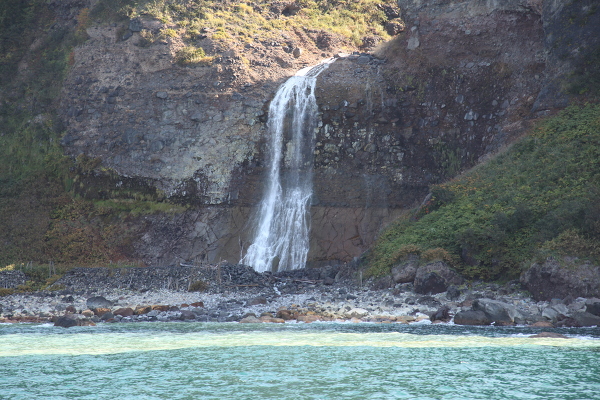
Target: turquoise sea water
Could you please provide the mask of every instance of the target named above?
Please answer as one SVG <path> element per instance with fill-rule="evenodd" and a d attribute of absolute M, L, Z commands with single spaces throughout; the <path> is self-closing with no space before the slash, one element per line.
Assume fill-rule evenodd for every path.
<path fill-rule="evenodd" d="M 501 399 L 587 400 L 600 399 L 600 330 L 596 328 L 556 330 L 572 339 L 532 339 L 527 336 L 540 331 L 524 328 L 465 327 L 448 325 L 349 324 L 333 323 L 295 324 L 139 323 L 135 324 L 106 324 L 93 327 L 58 328 L 47 325 L 0 325 L 0 399 L 95 399 L 447 399 Z"/>

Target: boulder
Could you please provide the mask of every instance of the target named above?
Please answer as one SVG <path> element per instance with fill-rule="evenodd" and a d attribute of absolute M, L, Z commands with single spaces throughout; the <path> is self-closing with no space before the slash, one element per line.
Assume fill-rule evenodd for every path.
<path fill-rule="evenodd" d="M 195 302 L 190 304 L 191 307 L 203 308 L 204 307 L 204 303 L 201 301 L 197 302 Z M 183 305 L 182 306 L 183 308 Z"/>
<path fill-rule="evenodd" d="M 100 307 L 93 309 L 94 315 L 101 317 L 105 314 L 111 311 L 110 308 L 107 308 Z"/>
<path fill-rule="evenodd" d="M 132 308 L 126 307 L 128 308 L 120 308 L 114 311 L 113 313 L 114 315 L 118 315 L 122 317 L 128 317 L 133 315 L 134 314 L 134 310 Z"/>
<path fill-rule="evenodd" d="M 554 308 L 550 307 L 546 307 L 542 312 L 542 317 L 552 321 L 556 321 L 559 315 L 559 314 Z"/>
<path fill-rule="evenodd" d="M 129 30 L 133 32 L 140 32 L 143 28 L 143 24 L 141 19 L 139 18 L 134 18 L 130 20 L 129 25 Z"/>
<path fill-rule="evenodd" d="M 460 325 L 489 325 L 493 322 L 486 315 L 483 311 L 468 310 L 466 311 L 461 311 L 457 313 L 454 317 L 454 323 Z"/>
<path fill-rule="evenodd" d="M 96 296 L 88 299 L 87 298 L 86 304 L 89 309 L 104 308 L 108 308 L 112 307 L 113 303 L 102 296 Z"/>
<path fill-rule="evenodd" d="M 463 278 L 451 269 L 445 262 L 437 261 L 425 265 L 418 268 L 415 276 L 414 285 L 414 289 L 416 293 L 425 294 L 436 294 L 446 291 L 449 285 L 459 285 L 463 283 Z"/>
<path fill-rule="evenodd" d="M 424 305 L 430 307 L 438 307 L 442 304 L 437 299 L 431 296 L 427 295 L 428 296 L 422 296 L 416 299 L 416 303 L 422 305 Z"/>
<path fill-rule="evenodd" d="M 576 321 L 577 325 L 583 327 L 596 326 L 600 326 L 600 317 L 595 315 L 588 312 L 576 312 L 572 314 L 571 318 Z"/>
<path fill-rule="evenodd" d="M 111 311 L 105 313 L 99 318 L 103 321 L 114 320 L 114 315 Z"/>
<path fill-rule="evenodd" d="M 458 300 L 461 294 L 461 290 L 456 287 L 457 286 L 452 285 L 448 287 L 447 290 L 446 296 L 448 300 L 455 301 L 453 300 Z"/>
<path fill-rule="evenodd" d="M 513 324 L 516 316 L 518 316 L 518 312 L 514 306 L 500 301 L 488 299 L 477 299 L 473 301 L 472 310 L 477 311 L 482 311 L 490 321 L 498 325 Z"/>
<path fill-rule="evenodd" d="M 396 18 L 386 22 L 385 27 L 386 32 L 391 36 L 393 36 L 397 35 L 405 30 L 405 25 L 402 19 L 400 18 Z"/>
<path fill-rule="evenodd" d="M 179 318 L 181 320 L 191 320 L 196 318 L 196 314 L 194 312 L 187 310 L 182 310 L 180 315 Z"/>
<path fill-rule="evenodd" d="M 392 288 L 395 286 L 395 283 L 392 276 L 390 275 L 386 275 L 384 276 L 379 278 L 375 280 L 371 286 L 372 291 L 373 290 L 380 290 Z"/>
<path fill-rule="evenodd" d="M 592 299 L 588 299 L 586 302 L 586 307 L 585 311 L 596 316 L 600 316 L 600 299 L 594 298 Z"/>
<path fill-rule="evenodd" d="M 289 320 L 293 319 L 292 312 L 286 309 L 282 309 L 277 311 L 276 317 L 285 320 Z"/>
<path fill-rule="evenodd" d="M 418 260 L 409 260 L 395 266 L 391 270 L 392 276 L 395 283 L 409 283 L 413 282 L 416 276 L 418 265 Z"/>
<path fill-rule="evenodd" d="M 59 317 L 56 321 L 55 320 L 54 326 L 66 328 L 77 326 L 78 326 L 78 321 L 77 319 L 67 315 Z"/>
<path fill-rule="evenodd" d="M 149 306 L 137 306 L 133 313 L 136 315 L 140 315 L 147 314 L 151 311 L 151 307 Z"/>
<path fill-rule="evenodd" d="M 577 297 L 600 297 L 600 266 L 596 266 L 589 263 L 575 262 L 579 260 L 562 259 L 560 261 L 552 257 L 548 257 L 543 263 L 535 263 L 526 271 L 521 276 L 520 280 L 522 285 L 526 287 L 536 301 L 549 301 L 553 298 L 564 298 L 568 296 Z"/>
<path fill-rule="evenodd" d="M 430 319 L 432 322 L 437 321 L 441 321 L 446 322 L 450 321 L 451 318 L 449 313 L 450 309 L 447 305 L 443 305 L 445 306 L 440 307 L 435 313 L 430 316 Z"/>
<path fill-rule="evenodd" d="M 441 293 L 447 290 L 447 285 L 444 279 L 436 272 L 431 272 L 422 274 L 415 278 L 414 285 L 414 289 L 416 293 L 425 294 L 434 294 Z"/>
<path fill-rule="evenodd" d="M 262 296 L 258 296 L 250 300 L 249 301 L 247 305 L 250 306 L 256 305 L 267 304 L 267 300 L 266 297 Z"/>
<path fill-rule="evenodd" d="M 61 316 L 56 319 L 54 326 L 62 327 L 67 328 L 77 326 L 96 326 L 93 322 L 85 318 L 77 318 L 71 315 L 64 315 L 66 316 Z"/>
<path fill-rule="evenodd" d="M 156 310 L 162 312 L 164 312 L 169 311 L 170 307 L 169 305 L 154 305 L 150 308 L 152 308 L 152 310 Z"/>

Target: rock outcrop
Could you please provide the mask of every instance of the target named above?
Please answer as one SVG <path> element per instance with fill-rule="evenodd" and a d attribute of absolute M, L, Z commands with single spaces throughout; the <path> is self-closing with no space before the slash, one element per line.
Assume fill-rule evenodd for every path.
<path fill-rule="evenodd" d="M 573 260 L 566 258 L 560 260 L 553 258 L 549 258 L 541 263 L 535 263 L 526 271 L 521 276 L 521 282 L 529 291 L 536 300 L 544 300 L 548 301 L 555 298 L 561 299 L 568 296 L 577 297 L 600 297 L 600 267 L 580 260 Z"/>
<path fill-rule="evenodd" d="M 567 15 L 583 16 L 590 2 L 542 1 L 410 1 L 399 1 L 403 22 L 391 13 L 389 28 L 398 36 L 372 54 L 343 55 L 318 79 L 317 96 L 321 119 L 314 152 L 314 193 L 311 214 L 312 233 L 309 260 L 315 265 L 333 260 L 349 261 L 366 250 L 384 225 L 425 197 L 431 184 L 440 182 L 472 166 L 518 137 L 535 117 L 546 115 L 566 103 L 557 80 L 598 42 L 598 13 L 592 13 L 576 28 L 566 28 Z M 265 139 L 268 104 L 278 86 L 298 69 L 351 45 L 329 34 L 307 31 L 282 34 L 282 45 L 258 38 L 244 46 L 221 47 L 207 35 L 198 36 L 197 43 L 213 57 L 210 63 L 191 67 L 177 63 L 177 54 L 185 45 L 175 37 L 148 44 L 142 33 L 163 29 L 163 23 L 145 17 L 120 24 L 99 24 L 86 29 L 90 39 L 74 50 L 73 65 L 63 87 L 60 113 L 67 133 L 61 142 L 69 156 L 99 161 L 90 168 L 81 168 L 77 192 L 87 198 L 128 197 L 132 192 L 185 205 L 186 211 L 148 215 L 129 222 L 137 232 L 126 252 L 152 266 L 184 261 L 216 262 L 224 258 L 236 263 L 252 239 L 252 220 L 263 189 Z"/>

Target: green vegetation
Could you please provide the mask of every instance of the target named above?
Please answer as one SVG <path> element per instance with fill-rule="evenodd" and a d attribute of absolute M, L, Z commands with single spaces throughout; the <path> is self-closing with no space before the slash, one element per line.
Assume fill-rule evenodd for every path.
<path fill-rule="evenodd" d="M 207 57 L 204 51 L 201 47 L 187 46 L 179 50 L 176 55 L 177 62 L 181 65 L 208 64 L 212 61 L 212 57 Z"/>
<path fill-rule="evenodd" d="M 489 162 L 447 183 L 433 187 L 431 199 L 411 216 L 398 220 L 381 235 L 371 253 L 368 272 L 373 275 L 387 274 L 391 266 L 407 254 L 421 254 L 437 248 L 437 257 L 451 261 L 458 271 L 470 277 L 487 279 L 514 278 L 520 273 L 522 266 L 537 256 L 564 254 L 600 260 L 600 157 L 600 106 L 596 105 L 572 106 L 541 124 L 529 135 Z"/>
<path fill-rule="evenodd" d="M 126 16 L 132 18 L 143 16 L 150 16 L 158 19 L 169 26 L 160 33 L 164 36 L 190 38 L 194 38 L 202 31 L 209 32 L 212 39 L 226 41 L 236 38 L 245 41 L 250 41 L 257 37 L 263 40 L 279 40 L 282 32 L 308 29 L 320 29 L 341 35 L 349 39 L 356 45 L 361 45 L 365 36 L 376 35 L 386 39 L 390 36 L 384 31 L 385 14 L 377 5 L 382 4 L 396 5 L 394 1 L 361 0 L 357 1 L 335 0 L 301 0 L 290 4 L 268 2 L 263 0 L 251 2 L 227 1 L 214 2 L 205 0 L 195 1 L 165 0 L 138 0 L 129 2 L 113 0 L 104 0 L 99 3 L 92 15 L 101 15 Z"/>
<path fill-rule="evenodd" d="M 126 1 L 102 1 L 93 9 L 81 8 L 77 14 L 75 27 L 59 23 L 43 0 L 0 0 L 0 86 L 2 94 L 0 101 L 0 221 L 1 265 L 25 263 L 36 266 L 25 270 L 37 289 L 47 284 L 40 279 L 48 274 L 41 265 L 57 264 L 57 273 L 74 265 L 101 265 L 128 258 L 125 249 L 135 236 L 136 230 L 130 227 L 129 222 L 141 215 L 159 212 L 180 212 L 185 208 L 164 202 L 164 197 L 134 183 L 117 191 L 110 171 L 98 171 L 107 175 L 103 183 L 113 191 L 100 188 L 110 197 L 90 196 L 89 177 L 100 167 L 98 161 L 79 156 L 75 162 L 64 156 L 60 141 L 64 131 L 54 116 L 55 101 L 61 89 L 63 81 L 73 60 L 73 48 L 87 39 L 86 28 L 101 16 L 117 20 Z"/>
<path fill-rule="evenodd" d="M 589 96 L 593 96 L 600 97 L 600 46 L 595 49 L 587 53 L 582 59 L 577 62 L 574 70 L 569 77 L 568 91 L 573 94 L 585 94 Z"/>

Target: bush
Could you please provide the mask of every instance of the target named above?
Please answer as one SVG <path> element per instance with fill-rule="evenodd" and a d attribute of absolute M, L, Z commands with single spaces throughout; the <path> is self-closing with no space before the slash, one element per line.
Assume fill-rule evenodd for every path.
<path fill-rule="evenodd" d="M 15 292 L 15 290 L 11 288 L 0 288 L 0 297 L 8 296 L 14 294 Z"/>
<path fill-rule="evenodd" d="M 200 63 L 205 59 L 206 55 L 204 51 L 201 47 L 188 46 L 184 47 L 177 52 L 176 57 L 177 63 L 181 65 L 188 65 Z"/>
<path fill-rule="evenodd" d="M 435 248 L 433 249 L 429 249 L 425 251 L 421 254 L 421 259 L 426 262 L 442 261 L 448 264 L 452 265 L 456 264 L 455 258 L 446 250 L 442 248 Z"/>

